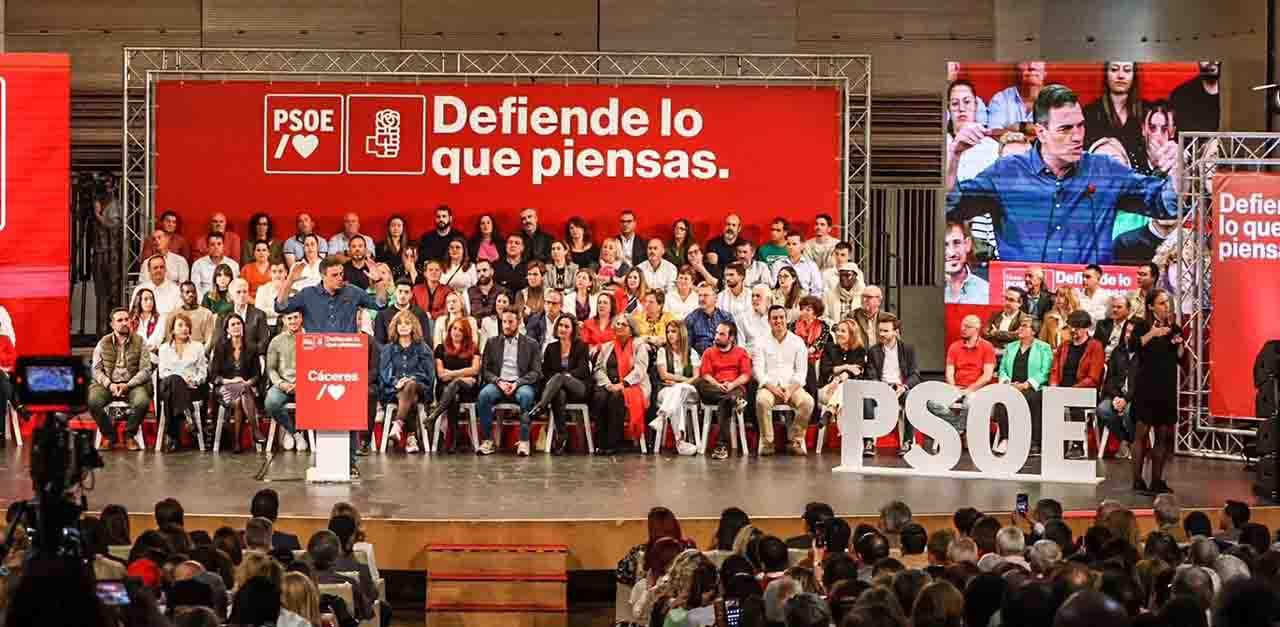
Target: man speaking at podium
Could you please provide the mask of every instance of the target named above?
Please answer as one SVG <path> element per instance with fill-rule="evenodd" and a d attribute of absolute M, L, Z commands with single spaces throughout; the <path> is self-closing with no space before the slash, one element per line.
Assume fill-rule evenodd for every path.
<path fill-rule="evenodd" d="M 358 333 L 358 314 L 360 309 L 383 309 L 387 304 L 386 292 L 391 281 L 391 270 L 384 264 L 378 264 L 371 274 L 369 283 L 375 288 L 376 298 L 366 292 L 345 282 L 343 263 L 338 257 L 330 256 L 322 260 L 319 268 L 322 279 L 320 284 L 304 288 L 291 297 L 292 287 L 306 269 L 306 263 L 299 261 L 293 265 L 275 302 L 275 311 L 282 315 L 301 311 L 305 331 L 313 333 Z M 351 477 L 359 478 L 356 460 L 357 436 L 353 431 L 350 438 Z M 371 353 L 378 350 L 371 337 L 369 345 Z"/>

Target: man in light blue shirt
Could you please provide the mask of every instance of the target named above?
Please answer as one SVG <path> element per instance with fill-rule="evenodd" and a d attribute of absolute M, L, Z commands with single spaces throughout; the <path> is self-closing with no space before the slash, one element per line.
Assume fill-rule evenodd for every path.
<path fill-rule="evenodd" d="M 772 276 L 777 277 L 782 268 L 789 267 L 795 271 L 802 289 L 809 295 L 822 296 L 824 283 L 821 271 L 813 260 L 804 255 L 803 237 L 798 231 L 789 231 L 786 237 L 786 244 L 787 256 L 775 261 L 771 269 Z"/>
<path fill-rule="evenodd" d="M 969 263 L 973 247 L 973 241 L 967 226 L 962 222 L 949 222 L 944 237 L 944 269 L 946 273 L 946 284 L 943 301 L 948 304 L 989 304 L 989 285 L 987 281 L 972 273 Z"/>
<path fill-rule="evenodd" d="M 1010 129 L 1017 130 L 1020 124 L 1033 122 L 1032 106 L 1045 83 L 1046 71 L 1046 64 L 1040 60 L 1017 63 L 1018 83 L 993 95 L 987 109 L 987 125 L 993 129 Z"/>

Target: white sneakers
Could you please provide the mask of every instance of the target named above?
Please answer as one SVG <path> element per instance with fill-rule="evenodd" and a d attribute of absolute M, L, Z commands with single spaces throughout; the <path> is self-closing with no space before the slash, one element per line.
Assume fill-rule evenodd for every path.
<path fill-rule="evenodd" d="M 420 449 L 416 435 L 409 435 L 407 439 L 407 443 L 405 447 L 405 452 L 408 454 L 414 454 L 419 453 Z"/>
<path fill-rule="evenodd" d="M 481 444 L 476 454 L 483 455 L 490 455 L 494 453 L 496 449 L 495 444 L 493 440 L 484 440 Z"/>
<path fill-rule="evenodd" d="M 308 441 L 305 435 L 298 433 L 294 439 L 295 445 L 295 450 L 299 452 L 304 452 L 308 451 Z"/>
<path fill-rule="evenodd" d="M 1007 452 L 1008 440 L 1006 439 L 999 439 L 992 447 L 992 452 L 1000 454 L 1004 454 Z"/>
<path fill-rule="evenodd" d="M 293 435 L 282 430 L 281 443 L 281 448 L 285 451 L 295 451 L 295 440 Z"/>
<path fill-rule="evenodd" d="M 386 437 L 387 437 L 399 444 L 403 428 L 403 425 L 401 421 L 395 419 L 392 424 Z"/>
<path fill-rule="evenodd" d="M 517 450 L 516 455 L 522 457 L 528 457 L 530 454 L 530 443 L 527 441 L 520 441 L 517 446 Z"/>
<path fill-rule="evenodd" d="M 676 447 L 677 453 L 682 456 L 689 456 L 696 455 L 698 451 L 697 446 L 691 442 L 681 440 L 677 442 Z"/>

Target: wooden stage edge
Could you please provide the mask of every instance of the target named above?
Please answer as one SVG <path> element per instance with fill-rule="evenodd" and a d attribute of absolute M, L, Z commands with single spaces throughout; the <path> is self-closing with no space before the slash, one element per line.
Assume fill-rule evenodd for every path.
<path fill-rule="evenodd" d="M 430 544 L 566 544 L 569 548 L 568 569 L 572 571 L 593 570 L 612 570 L 628 549 L 644 540 L 647 533 L 645 519 L 512 520 L 389 519 L 365 518 L 363 522 L 368 537 L 377 549 L 378 568 L 387 570 L 424 571 L 428 568 L 426 547 Z M 211 534 L 222 525 L 242 530 L 248 517 L 244 515 L 202 514 L 186 513 L 185 520 L 187 530 L 206 530 Z M 298 535 L 304 547 L 313 533 L 327 526 L 327 517 L 283 516 L 277 522 L 277 529 Z M 763 516 L 752 518 L 753 523 L 766 533 L 785 538 L 804 533 L 798 511 L 794 517 Z M 680 518 L 682 532 L 704 549 L 717 526 L 717 518 Z M 1280 526 L 1280 506 L 1254 506 L 1251 519 L 1274 529 Z M 1092 524 L 1094 513 L 1088 510 L 1068 511 L 1065 518 L 1078 536 Z M 951 514 L 923 514 L 914 518 L 930 532 L 952 526 Z M 148 513 L 130 514 L 134 534 L 154 527 L 154 518 Z M 1143 534 L 1155 527 L 1151 509 L 1135 509 Z M 853 526 L 863 523 L 876 525 L 877 515 L 840 515 Z M 1219 508 L 1185 508 L 1183 512 L 1205 511 L 1216 526 Z M 1009 512 L 992 513 L 1002 522 L 1010 521 Z"/>

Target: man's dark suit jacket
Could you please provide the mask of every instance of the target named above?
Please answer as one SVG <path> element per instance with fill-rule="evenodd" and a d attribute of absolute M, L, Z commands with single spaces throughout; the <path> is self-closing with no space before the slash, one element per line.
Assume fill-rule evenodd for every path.
<path fill-rule="evenodd" d="M 539 345 L 526 335 L 522 334 L 518 336 L 517 370 L 521 373 L 516 385 L 535 385 L 541 380 L 541 369 L 542 351 Z M 485 384 L 496 384 L 501 378 L 505 337 L 501 335 L 490 339 L 485 346 L 482 358 L 482 379 Z"/>
<path fill-rule="evenodd" d="M 899 340 L 898 347 L 899 367 L 904 385 L 909 389 L 919 384 L 921 380 L 913 348 L 908 344 Z M 882 379 L 885 357 L 884 347 L 877 343 L 868 350 L 868 373 L 871 380 L 878 381 Z"/>

